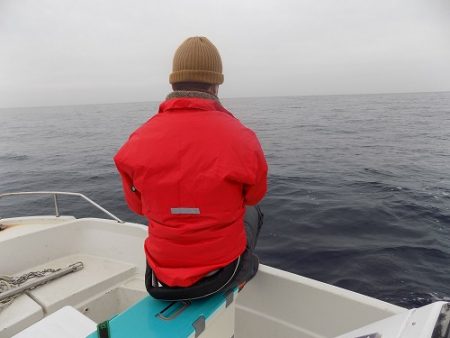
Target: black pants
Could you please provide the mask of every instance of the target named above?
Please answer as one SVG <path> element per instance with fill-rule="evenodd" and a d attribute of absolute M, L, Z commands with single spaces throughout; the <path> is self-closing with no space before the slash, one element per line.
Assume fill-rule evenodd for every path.
<path fill-rule="evenodd" d="M 263 214 L 260 207 L 258 206 L 247 206 L 244 221 L 247 239 L 247 244 L 245 252 L 241 256 L 241 261 L 237 273 L 231 282 L 225 287 L 225 291 L 234 288 L 247 282 L 255 276 L 258 270 L 259 260 L 254 252 L 263 222 Z"/>

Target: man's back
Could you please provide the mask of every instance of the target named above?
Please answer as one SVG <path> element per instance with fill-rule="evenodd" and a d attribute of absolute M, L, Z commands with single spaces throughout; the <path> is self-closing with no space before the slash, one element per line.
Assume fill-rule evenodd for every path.
<path fill-rule="evenodd" d="M 229 264 L 245 250 L 246 242 L 243 220 L 246 204 L 255 204 L 264 196 L 266 189 L 266 174 L 267 168 L 261 148 L 255 134 L 244 126 L 215 100 L 198 98 L 174 98 L 161 103 L 160 112 L 138 129 L 114 158 L 121 174 L 131 176 L 135 192 L 129 191 L 129 196 L 139 192 L 142 208 L 141 213 L 149 218 L 149 235 L 145 245 L 148 263 L 162 282 L 172 286 L 189 286 L 211 271 Z"/>
<path fill-rule="evenodd" d="M 263 215 L 259 207 L 249 207 L 257 204 L 263 197 L 267 188 L 267 166 L 262 149 L 255 134 L 224 109 L 217 98 L 219 86 L 224 80 L 221 57 L 216 47 L 206 37 L 192 37 L 185 40 L 176 50 L 169 80 L 173 91 L 161 105 L 158 113 L 131 135 L 129 140 L 120 150 L 114 159 L 121 175 L 126 199 L 130 208 L 137 213 L 146 216 L 149 221 L 148 236 L 145 242 L 145 250 L 147 262 L 146 283 L 147 290 L 155 297 L 167 299 L 198 297 L 209 295 L 224 287 L 234 287 L 251 279 L 257 272 L 259 261 L 254 251 L 259 232 L 263 222 Z M 176 292 L 169 296 L 162 286 L 182 287 L 181 294 Z M 219 270 L 215 277 L 205 278 Z"/>

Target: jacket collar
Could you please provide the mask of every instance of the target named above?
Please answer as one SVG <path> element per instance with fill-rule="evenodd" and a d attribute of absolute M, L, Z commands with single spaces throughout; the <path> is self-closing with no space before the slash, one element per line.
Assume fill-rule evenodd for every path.
<path fill-rule="evenodd" d="M 207 92 L 198 91 L 192 90 L 179 90 L 171 92 L 168 96 L 167 94 L 166 100 L 168 100 L 174 98 L 181 98 L 183 97 L 198 98 L 210 99 L 214 100 L 219 101 L 219 98 L 215 95 L 211 93 Z"/>
<path fill-rule="evenodd" d="M 208 99 L 193 97 L 182 97 L 180 98 L 175 98 L 169 99 L 165 101 L 160 104 L 158 113 L 162 113 L 167 112 L 179 110 L 193 110 L 214 111 L 218 111 L 226 113 L 234 117 L 231 113 L 224 108 L 219 101 Z"/>

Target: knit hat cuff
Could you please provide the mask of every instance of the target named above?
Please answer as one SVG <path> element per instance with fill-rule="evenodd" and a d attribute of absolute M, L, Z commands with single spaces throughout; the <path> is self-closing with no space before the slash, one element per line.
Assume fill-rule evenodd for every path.
<path fill-rule="evenodd" d="M 213 84 L 221 84 L 224 82 L 224 78 L 223 74 L 211 71 L 201 70 L 180 70 L 174 72 L 170 74 L 169 80 L 170 84 L 181 82 L 197 82 Z"/>

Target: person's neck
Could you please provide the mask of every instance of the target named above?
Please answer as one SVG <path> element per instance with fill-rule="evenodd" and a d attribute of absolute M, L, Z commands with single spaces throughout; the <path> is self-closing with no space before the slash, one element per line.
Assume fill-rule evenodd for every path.
<path fill-rule="evenodd" d="M 200 91 L 192 90 L 177 90 L 179 91 L 174 91 L 167 95 L 166 100 L 172 99 L 175 98 L 199 98 L 215 100 L 215 101 L 220 102 L 218 97 L 212 93 Z"/>

